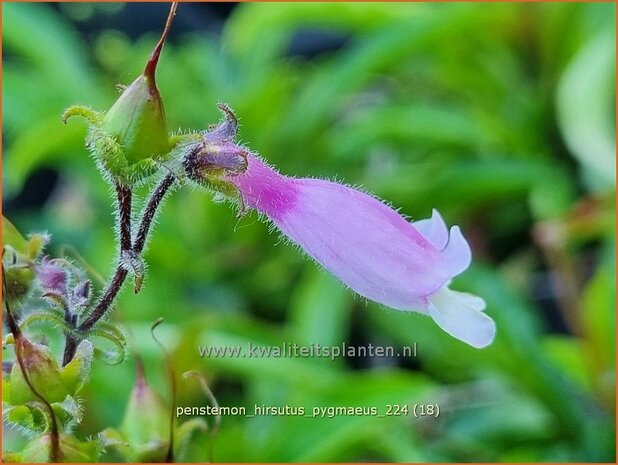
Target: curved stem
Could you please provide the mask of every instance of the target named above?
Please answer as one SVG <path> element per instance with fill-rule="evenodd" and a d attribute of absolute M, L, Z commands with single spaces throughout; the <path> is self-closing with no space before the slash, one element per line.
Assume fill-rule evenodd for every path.
<path fill-rule="evenodd" d="M 165 177 L 153 192 L 143 212 L 142 217 L 136 238 L 133 247 L 133 252 L 138 255 L 141 254 L 145 246 L 146 240 L 153 220 L 163 198 L 176 179 L 175 175 L 170 173 Z"/>
<path fill-rule="evenodd" d="M 104 291 L 94 309 L 84 321 L 76 327 L 77 331 L 83 333 L 89 331 L 109 310 L 127 278 L 128 271 L 122 263 L 122 251 L 129 251 L 138 256 L 142 253 L 155 215 L 164 197 L 177 178 L 172 174 L 168 174 L 153 191 L 144 210 L 135 242 L 131 246 L 130 233 L 130 221 L 128 228 L 129 233 L 128 248 L 126 244 L 126 238 L 123 238 L 123 210 L 128 211 L 130 216 L 130 206 L 123 205 L 128 200 L 130 204 L 131 195 L 125 192 L 121 195 L 119 190 L 118 198 L 120 212 L 119 218 L 121 233 L 121 251 L 114 275 Z M 68 364 L 73 358 L 82 339 L 77 333 L 68 333 L 66 340 L 63 361 L 63 365 Z"/>
<path fill-rule="evenodd" d="M 132 191 L 130 187 L 117 183 L 116 185 L 116 189 L 118 200 L 118 206 L 119 210 L 118 215 L 120 239 L 120 253 L 131 249 L 131 225 Z"/>
<path fill-rule="evenodd" d="M 126 268 L 119 264 L 116 269 L 115 273 L 110 283 L 101 297 L 98 303 L 92 312 L 78 327 L 80 331 L 85 332 L 92 328 L 104 315 L 110 307 L 118 294 L 127 276 L 128 272 Z"/>
<path fill-rule="evenodd" d="M 129 272 L 119 264 L 118 265 L 112 280 L 106 289 L 92 313 L 77 327 L 77 331 L 84 332 L 90 329 L 103 317 L 110 307 L 121 288 Z M 63 366 L 67 365 L 73 358 L 76 352 L 78 346 L 82 339 L 81 337 L 74 333 L 69 333 L 66 339 L 63 360 Z"/>
<path fill-rule="evenodd" d="M 2 288 L 5 299 L 3 300 L 6 310 L 6 315 L 5 320 L 10 331 L 13 334 L 15 342 L 15 357 L 24 379 L 31 391 L 45 406 L 48 411 L 50 422 L 50 441 L 51 439 L 50 458 L 50 462 L 60 462 L 62 458 L 62 452 L 60 448 L 60 432 L 58 422 L 54 411 L 50 403 L 38 390 L 33 384 L 22 353 L 25 339 L 12 313 L 7 296 L 6 273 L 2 264 Z"/>

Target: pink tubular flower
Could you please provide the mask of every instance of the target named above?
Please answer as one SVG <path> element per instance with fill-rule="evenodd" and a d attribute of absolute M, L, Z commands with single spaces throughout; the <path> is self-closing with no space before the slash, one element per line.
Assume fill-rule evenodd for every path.
<path fill-rule="evenodd" d="M 494 340 L 495 322 L 484 313 L 485 303 L 483 299 L 471 294 L 454 291 L 448 288 L 451 279 L 464 271 L 471 262 L 471 251 L 458 226 L 453 226 L 449 231 L 439 213 L 435 209 L 431 218 L 411 223 L 381 201 L 369 195 L 341 184 L 317 179 L 298 179 L 282 175 L 253 154 L 247 152 L 247 166 L 243 174 L 226 176 L 226 180 L 238 189 L 245 205 L 264 214 L 291 240 L 358 294 L 392 308 L 405 311 L 415 311 L 429 315 L 444 331 L 476 348 L 486 347 Z"/>

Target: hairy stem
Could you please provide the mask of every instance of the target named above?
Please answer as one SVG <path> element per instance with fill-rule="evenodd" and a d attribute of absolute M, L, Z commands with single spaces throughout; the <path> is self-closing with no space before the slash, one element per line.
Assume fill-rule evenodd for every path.
<path fill-rule="evenodd" d="M 142 253 L 147 239 L 152 222 L 163 198 L 176 179 L 175 175 L 170 173 L 164 178 L 153 192 L 143 212 L 142 217 L 136 238 L 133 247 L 133 252 L 138 255 Z"/>
<path fill-rule="evenodd" d="M 126 268 L 119 264 L 117 267 L 113 277 L 91 314 L 78 327 L 79 330 L 85 332 L 91 329 L 105 314 L 108 310 L 118 294 L 127 276 L 128 272 Z"/>
<path fill-rule="evenodd" d="M 123 263 L 124 257 L 138 258 L 144 248 L 151 224 L 163 197 L 175 180 L 174 175 L 168 175 L 154 191 L 143 214 L 134 246 L 132 242 L 131 216 L 132 194 L 131 187 L 116 183 L 116 188 L 119 212 L 118 217 L 120 240 L 120 251 L 114 276 L 99 299 L 98 303 L 90 314 L 81 324 L 77 325 L 75 318 L 67 318 L 67 323 L 76 330 L 67 334 L 63 359 L 63 365 L 68 364 L 73 358 L 82 337 L 81 333 L 87 332 L 104 316 L 112 305 L 122 286 L 127 276 L 128 272 Z M 161 36 L 153 51 L 151 56 L 146 65 L 143 75 L 150 79 L 155 87 L 155 73 L 161 51 L 168 35 L 178 6 L 178 2 L 172 2 L 165 26 Z M 97 121 L 98 116 L 82 107 L 76 108 L 64 114 L 63 120 L 74 114 L 78 114 L 88 117 L 93 123 Z M 136 283 L 135 292 L 137 293 L 141 284 L 141 276 L 139 280 L 136 273 Z"/>
<path fill-rule="evenodd" d="M 65 347 L 63 355 L 62 366 L 66 366 L 73 358 L 76 352 L 78 346 L 81 341 L 81 339 L 73 333 L 68 333 L 66 337 L 65 343 Z"/>
<path fill-rule="evenodd" d="M 120 262 L 125 251 L 130 251 L 132 247 L 131 240 L 131 221 L 132 199 L 132 191 L 130 187 L 116 182 L 116 187 L 118 206 L 118 216 L 117 220 L 119 228 L 120 242 L 119 261 L 113 278 L 91 314 L 78 328 L 77 323 L 76 315 L 65 314 L 65 319 L 70 328 L 81 330 L 86 330 L 91 328 L 106 312 L 118 293 L 127 275 L 127 271 L 122 268 Z M 62 363 L 64 367 L 72 360 L 76 352 L 78 346 L 82 339 L 79 335 L 74 332 L 69 332 L 66 336 L 65 346 Z"/>
<path fill-rule="evenodd" d="M 77 328 L 80 332 L 84 332 L 90 329 L 103 317 L 110 307 L 121 288 L 129 272 L 118 263 L 114 276 L 94 309 L 87 319 L 82 322 Z M 63 366 L 67 365 L 73 358 L 76 352 L 78 346 L 82 339 L 79 335 L 72 333 L 67 336 L 63 358 Z"/>
<path fill-rule="evenodd" d="M 120 239 L 120 253 L 131 249 L 131 213 L 132 191 L 130 187 L 117 183 L 116 188 L 119 212 L 118 215 Z"/>
<path fill-rule="evenodd" d="M 127 278 L 128 270 L 122 263 L 122 251 L 129 251 L 138 256 L 142 253 L 154 218 L 162 200 L 173 184 L 176 178 L 173 174 L 168 174 L 153 191 L 143 213 L 135 243 L 131 246 L 130 231 L 130 219 L 127 224 L 129 237 L 128 247 L 124 244 L 123 233 L 123 211 L 128 212 L 130 218 L 131 209 L 130 204 L 131 194 L 117 187 L 120 214 L 119 218 L 121 234 L 121 251 L 114 275 L 91 313 L 76 329 L 81 333 L 89 331 L 109 310 Z M 63 365 L 68 364 L 73 358 L 82 338 L 78 334 L 72 333 L 67 335 L 63 359 Z M 125 206 L 128 201 L 129 207 Z"/>

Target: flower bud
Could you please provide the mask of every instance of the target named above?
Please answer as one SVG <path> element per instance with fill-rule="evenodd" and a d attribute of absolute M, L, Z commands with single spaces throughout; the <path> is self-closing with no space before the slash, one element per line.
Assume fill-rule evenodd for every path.
<path fill-rule="evenodd" d="M 122 148 L 126 161 L 130 165 L 147 158 L 155 159 L 167 153 L 170 149 L 167 127 L 162 101 L 155 82 L 153 69 L 150 74 L 144 74 L 139 77 L 129 86 L 125 90 L 104 117 L 101 128 L 104 134 L 115 139 Z"/>
<path fill-rule="evenodd" d="M 119 429 L 123 437 L 130 447 L 132 456 L 130 460 L 138 462 L 164 462 L 168 453 L 170 442 L 170 408 L 156 391 L 147 384 L 142 369 L 139 368 L 136 382 L 132 391 L 123 421 Z"/>
<path fill-rule="evenodd" d="M 68 272 L 64 268 L 57 264 L 57 261 L 49 259 L 49 257 L 44 257 L 36 268 L 38 280 L 44 293 L 50 292 L 61 296 L 66 297 L 67 293 Z"/>
<path fill-rule="evenodd" d="M 5 245 L 3 249 L 3 264 L 6 280 L 6 298 L 12 303 L 17 303 L 23 299 L 30 291 L 35 276 L 33 264 L 27 257 L 17 252 L 9 245 Z"/>
<path fill-rule="evenodd" d="M 81 388 L 88 377 L 93 354 L 93 345 L 87 341 L 82 341 L 77 350 L 76 355 L 72 361 L 61 369 L 47 347 L 33 343 L 20 333 L 15 339 L 15 350 L 19 354 L 30 383 L 39 393 L 43 393 L 49 403 L 62 402 L 69 396 L 74 396 Z M 20 363 L 13 363 L 10 379 L 10 388 L 3 400 L 12 405 L 22 405 L 32 401 L 39 401 L 38 397 L 33 393 L 28 383 L 24 377 Z"/>
<path fill-rule="evenodd" d="M 168 155 L 172 145 L 168 136 L 167 127 L 162 101 L 155 80 L 155 72 L 159 57 L 178 4 L 173 2 L 165 28 L 162 35 L 145 67 L 144 72 L 132 84 L 128 86 L 107 113 L 103 115 L 83 106 L 71 106 L 63 113 L 63 122 L 72 116 L 83 116 L 90 122 L 90 128 L 86 143 L 101 167 L 115 182 L 125 185 L 137 183 L 155 173 L 160 165 L 156 162 Z"/>
<path fill-rule="evenodd" d="M 13 303 L 18 302 L 27 295 L 31 288 L 35 277 L 34 260 L 41 254 L 43 249 L 48 242 L 50 238 L 48 234 L 33 234 L 26 240 L 12 223 L 3 216 L 2 221 L 3 249 L 2 262 L 4 270 L 6 274 L 7 298 Z"/>

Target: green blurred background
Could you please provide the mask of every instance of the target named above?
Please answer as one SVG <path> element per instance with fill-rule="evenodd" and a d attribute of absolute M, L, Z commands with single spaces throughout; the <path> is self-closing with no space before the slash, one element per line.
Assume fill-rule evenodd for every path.
<path fill-rule="evenodd" d="M 150 271 L 140 296 L 125 290 L 114 313 L 145 360 L 148 379 L 163 395 L 167 393 L 164 358 L 149 336 L 150 324 L 162 315 L 161 339 L 172 352 L 177 372 L 196 368 L 204 374 L 221 405 L 383 406 L 388 403 L 439 403 L 442 411 L 438 419 L 351 417 L 316 419 L 290 417 L 225 417 L 215 447 L 215 461 L 615 461 L 615 5 L 610 3 L 494 4 L 181 4 L 157 74 L 171 129 L 203 129 L 220 118 L 214 104 L 227 101 L 241 118 L 241 140 L 287 174 L 330 178 L 365 187 L 418 220 L 437 208 L 449 224 L 460 224 L 474 247 L 475 263 L 453 286 L 484 296 L 499 332 L 490 348 L 478 351 L 444 334 L 429 318 L 385 309 L 356 297 L 275 234 L 253 213 L 239 220 L 229 205 L 213 203 L 211 194 L 186 186 L 173 194 L 164 206 L 145 257 Z M 86 127 L 83 122 L 60 123 L 62 109 L 77 102 L 105 111 L 117 97 L 116 83 L 128 84 L 139 74 L 161 30 L 168 6 L 164 4 L 3 4 L 3 213 L 24 233 L 46 230 L 54 236 L 48 254 L 60 255 L 68 244 L 103 279 L 111 274 L 115 255 L 112 195 L 83 146 Z M 418 341 L 417 359 L 199 359 L 197 345 L 278 344 L 282 342 L 406 346 Z M 86 416 L 76 435 L 85 437 L 119 424 L 135 375 L 134 356 L 117 367 L 97 361 L 91 382 L 83 392 Z M 194 381 L 180 381 L 180 405 L 207 405 Z M 194 441 L 190 459 L 204 460 L 204 438 Z M 5 448 L 18 448 L 23 438 L 5 430 Z"/>

